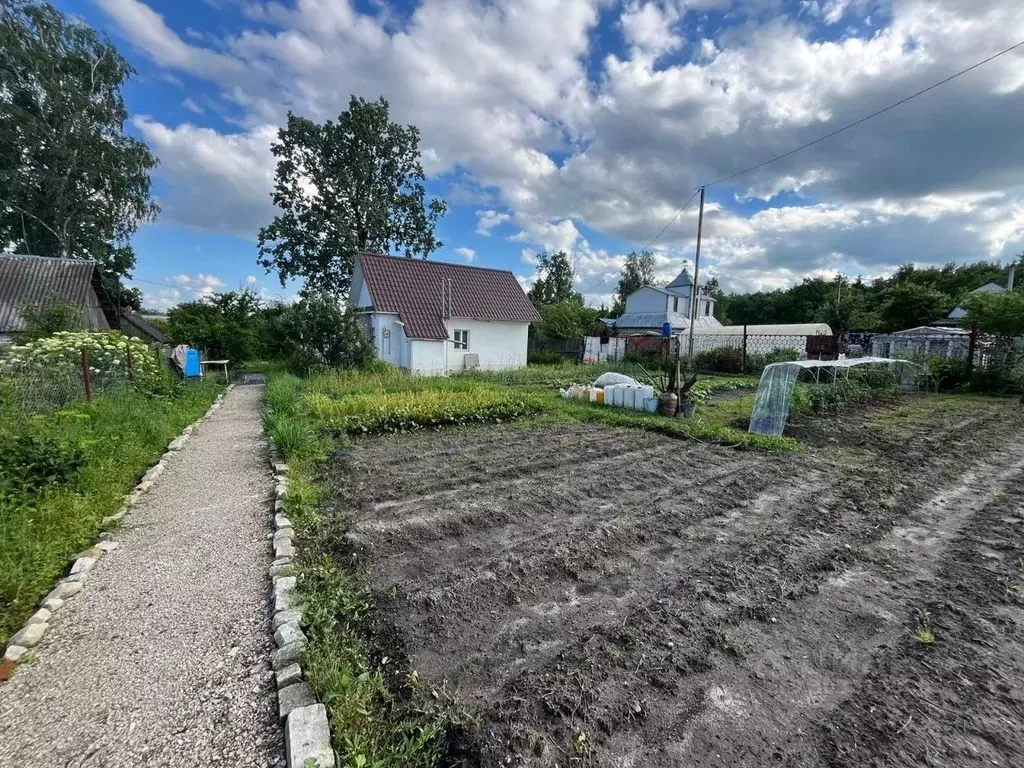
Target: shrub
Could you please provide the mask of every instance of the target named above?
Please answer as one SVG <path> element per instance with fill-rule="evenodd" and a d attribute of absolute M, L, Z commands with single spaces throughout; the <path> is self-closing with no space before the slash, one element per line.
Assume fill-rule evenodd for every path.
<path fill-rule="evenodd" d="M 73 479 L 84 464 L 85 456 L 81 446 L 74 442 L 50 434 L 30 432 L 19 434 L 0 429 L 0 453 L 4 460 L 0 464 L 0 496 L 12 497 L 53 484 L 67 483 Z"/>
<path fill-rule="evenodd" d="M 723 346 L 695 353 L 694 358 L 695 367 L 699 370 L 715 371 L 725 373 L 743 373 L 743 350 L 738 348 Z"/>
<path fill-rule="evenodd" d="M 357 368 L 369 365 L 375 358 L 375 349 L 373 341 L 364 330 L 361 317 L 349 310 L 341 308 L 335 300 L 327 296 L 306 297 L 294 307 L 291 314 L 288 337 L 293 346 L 290 366 L 294 372 L 299 374 L 332 368 Z"/>

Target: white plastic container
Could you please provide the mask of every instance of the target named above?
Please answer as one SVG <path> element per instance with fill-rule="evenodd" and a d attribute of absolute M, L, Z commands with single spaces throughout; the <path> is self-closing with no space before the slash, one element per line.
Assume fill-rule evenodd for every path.
<path fill-rule="evenodd" d="M 597 399 L 597 394 L 599 389 L 595 387 L 591 387 L 589 390 L 589 399 L 591 403 L 595 403 Z"/>
<path fill-rule="evenodd" d="M 635 409 L 636 397 L 636 388 L 630 386 L 624 387 L 623 400 L 623 407 L 629 409 Z"/>
<path fill-rule="evenodd" d="M 658 398 L 653 396 L 643 399 L 644 406 L 644 410 L 650 413 L 656 413 L 657 411 L 659 400 Z"/>
<path fill-rule="evenodd" d="M 613 405 L 616 407 L 623 407 L 625 387 L 621 385 L 613 387 Z"/>

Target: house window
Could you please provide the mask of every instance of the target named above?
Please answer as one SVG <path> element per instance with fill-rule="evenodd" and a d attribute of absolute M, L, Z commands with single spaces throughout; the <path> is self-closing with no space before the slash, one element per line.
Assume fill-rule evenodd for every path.
<path fill-rule="evenodd" d="M 457 349 L 468 350 L 469 346 L 469 330 L 454 330 L 454 348 Z"/>
<path fill-rule="evenodd" d="M 711 306 L 710 301 L 706 301 L 705 304 L 705 313 L 704 311 L 705 316 L 709 316 L 711 312 Z"/>
<path fill-rule="evenodd" d="M 679 298 L 674 296 L 673 301 L 673 312 L 678 312 L 679 304 Z"/>

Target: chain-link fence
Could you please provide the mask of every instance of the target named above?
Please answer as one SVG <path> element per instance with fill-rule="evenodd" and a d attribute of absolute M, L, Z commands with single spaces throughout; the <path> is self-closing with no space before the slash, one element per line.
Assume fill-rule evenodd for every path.
<path fill-rule="evenodd" d="M 835 336 L 828 335 L 754 334 L 739 333 L 695 333 L 693 339 L 693 365 L 698 372 L 759 375 L 767 364 L 804 359 L 834 359 L 839 355 Z M 636 336 L 628 337 L 627 358 L 642 361 L 646 359 L 680 356 L 685 360 L 689 355 L 689 336 L 684 334 L 674 337 Z"/>
<path fill-rule="evenodd" d="M 63 350 L 58 354 L 50 354 L 46 359 L 4 360 L 0 368 L 0 404 L 32 414 L 53 412 L 74 403 L 90 402 L 94 398 L 130 386 L 134 378 L 130 353 L 114 365 L 108 364 L 98 367 L 92 364 L 89 349 Z"/>
<path fill-rule="evenodd" d="M 980 333 L 976 330 L 919 328 L 885 335 L 874 336 L 871 340 L 871 354 L 875 356 L 911 360 L 927 367 L 934 378 L 935 387 L 943 391 L 965 390 L 1003 394 L 1024 392 L 1024 338 Z"/>

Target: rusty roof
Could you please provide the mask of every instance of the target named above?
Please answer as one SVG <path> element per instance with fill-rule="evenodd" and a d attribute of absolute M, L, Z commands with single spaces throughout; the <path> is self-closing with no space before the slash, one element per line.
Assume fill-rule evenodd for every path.
<path fill-rule="evenodd" d="M 442 310 L 442 283 L 451 280 L 451 316 L 479 320 L 521 322 L 540 322 L 540 316 L 511 271 L 426 260 L 362 253 L 359 258 L 375 312 L 397 313 L 404 325 L 405 335 L 411 338 L 438 339 L 448 338 Z"/>
<path fill-rule="evenodd" d="M 25 255 L 0 254 L 0 333 L 17 333 L 25 330 L 20 308 L 24 302 L 29 301 L 39 305 L 52 293 L 60 295 L 75 305 L 82 314 L 84 329 L 108 329 L 110 325 L 101 305 L 94 284 L 96 262 L 89 260 L 56 258 Z"/>

